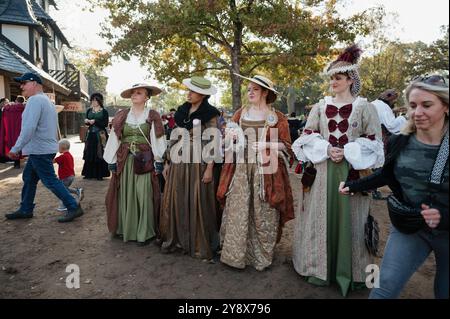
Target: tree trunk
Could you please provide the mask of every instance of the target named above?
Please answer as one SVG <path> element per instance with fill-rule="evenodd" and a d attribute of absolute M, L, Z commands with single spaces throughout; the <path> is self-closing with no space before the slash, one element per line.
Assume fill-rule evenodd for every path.
<path fill-rule="evenodd" d="M 235 73 L 241 74 L 240 73 L 240 65 L 239 60 L 236 56 L 236 59 L 232 54 L 232 69 L 230 73 L 232 84 L 232 98 L 233 110 L 237 110 L 238 109 L 242 106 L 241 95 L 241 84 L 242 78 L 241 78 L 234 74 Z"/>
<path fill-rule="evenodd" d="M 296 94 L 294 88 L 291 86 L 290 85 L 288 92 L 287 103 L 289 116 L 292 112 L 296 112 L 295 105 L 296 98 Z"/>
<path fill-rule="evenodd" d="M 243 25 L 239 18 L 239 17 L 235 0 L 230 0 L 230 6 L 231 10 L 234 14 L 235 18 L 233 21 L 234 27 L 234 44 L 231 51 L 231 69 L 232 91 L 232 98 L 233 110 L 236 110 L 242 106 L 241 95 L 241 84 L 242 78 L 238 77 L 234 73 L 240 74 L 240 58 L 242 46 L 242 37 Z"/>

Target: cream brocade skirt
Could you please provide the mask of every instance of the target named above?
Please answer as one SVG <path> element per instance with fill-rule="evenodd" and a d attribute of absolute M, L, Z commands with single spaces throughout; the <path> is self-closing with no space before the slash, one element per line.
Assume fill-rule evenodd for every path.
<path fill-rule="evenodd" d="M 221 262 L 236 268 L 245 268 L 246 265 L 251 265 L 260 271 L 271 265 L 273 259 L 278 230 L 279 220 L 279 212 L 275 209 L 270 207 L 268 203 L 261 200 L 259 195 L 260 189 L 260 179 L 257 164 L 245 163 L 247 164 L 236 164 L 236 168 L 233 181 L 230 186 L 223 215 L 220 236 L 222 249 L 221 256 Z"/>

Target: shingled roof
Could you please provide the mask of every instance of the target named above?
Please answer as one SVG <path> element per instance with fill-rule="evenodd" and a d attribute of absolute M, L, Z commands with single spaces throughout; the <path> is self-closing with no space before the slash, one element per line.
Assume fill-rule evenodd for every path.
<path fill-rule="evenodd" d="M 2 0 L 0 4 L 0 23 L 11 24 L 15 24 L 33 26 L 37 28 L 44 36 L 49 37 L 51 36 L 45 26 L 38 20 L 35 14 L 30 1 L 28 0 Z"/>
<path fill-rule="evenodd" d="M 54 89 L 67 95 L 70 93 L 70 89 L 69 89 L 59 82 L 49 74 L 34 65 L 26 59 L 19 54 L 5 42 L 0 39 L 0 69 L 15 75 L 20 75 L 27 72 L 32 72 L 36 73 L 40 75 L 44 81 L 44 85 L 56 88 Z"/>
<path fill-rule="evenodd" d="M 48 24 L 52 26 L 56 34 L 60 37 L 61 41 L 69 47 L 70 47 L 70 45 L 68 41 L 56 23 L 45 11 L 37 2 L 36 0 L 30 0 L 31 2 L 32 8 L 35 15 L 38 20 Z"/>
<path fill-rule="evenodd" d="M 2 0 L 0 6 L 0 22 L 9 23 L 18 23 L 26 25 L 33 25 L 37 26 L 39 23 L 36 18 L 34 14 L 30 3 L 26 0 Z"/>

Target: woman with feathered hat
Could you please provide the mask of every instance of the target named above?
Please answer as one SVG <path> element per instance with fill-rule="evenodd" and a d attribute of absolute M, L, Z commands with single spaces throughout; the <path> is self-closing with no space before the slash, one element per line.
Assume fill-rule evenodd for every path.
<path fill-rule="evenodd" d="M 338 284 L 342 293 L 345 297 L 349 291 L 364 285 L 366 276 L 365 269 L 371 262 L 371 257 L 365 245 L 364 234 L 364 226 L 368 216 L 371 197 L 361 193 L 349 197 L 339 196 L 338 188 L 340 181 L 356 179 L 369 169 L 382 166 L 384 161 L 383 145 L 381 139 L 381 126 L 375 108 L 365 98 L 359 97 L 361 83 L 358 71 L 358 60 L 362 50 L 354 45 L 345 50 L 338 58 L 329 65 L 326 71 L 330 79 L 331 90 L 334 96 L 327 96 L 316 104 L 312 109 L 302 135 L 293 145 L 293 150 L 299 160 L 312 163 L 316 172 L 315 179 L 303 179 L 303 188 L 300 192 L 299 204 L 295 224 L 293 250 L 293 261 L 295 269 L 300 275 L 305 276 L 308 282 L 318 285 L 328 285 L 333 282 Z"/>

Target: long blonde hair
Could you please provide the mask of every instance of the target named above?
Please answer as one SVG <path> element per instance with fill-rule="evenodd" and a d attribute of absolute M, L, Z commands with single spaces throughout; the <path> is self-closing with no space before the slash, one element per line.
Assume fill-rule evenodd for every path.
<path fill-rule="evenodd" d="M 411 108 L 409 105 L 409 97 L 412 90 L 417 89 L 423 90 L 428 92 L 434 95 L 445 105 L 449 108 L 449 90 L 448 86 L 435 85 L 423 82 L 418 81 L 414 81 L 406 88 L 405 93 L 405 98 L 408 103 L 408 113 L 411 113 Z M 407 122 L 401 131 L 401 134 L 406 135 L 414 134 L 417 130 L 414 121 L 410 115 Z M 449 118 L 448 113 L 446 113 L 445 118 L 443 129 L 443 135 L 448 130 Z"/>

